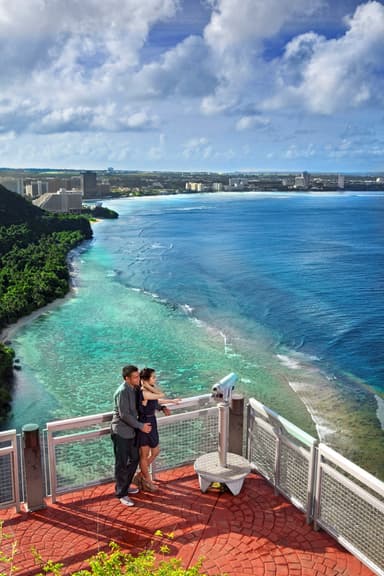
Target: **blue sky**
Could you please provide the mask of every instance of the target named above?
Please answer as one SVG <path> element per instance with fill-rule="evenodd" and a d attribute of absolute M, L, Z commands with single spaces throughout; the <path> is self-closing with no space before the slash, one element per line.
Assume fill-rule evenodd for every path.
<path fill-rule="evenodd" d="M 111 166 L 116 169 L 210 171 L 384 171 L 384 3 L 377 1 L 359 2 L 352 0 L 51 0 L 0 0 L 0 166 L 99 169 Z"/>

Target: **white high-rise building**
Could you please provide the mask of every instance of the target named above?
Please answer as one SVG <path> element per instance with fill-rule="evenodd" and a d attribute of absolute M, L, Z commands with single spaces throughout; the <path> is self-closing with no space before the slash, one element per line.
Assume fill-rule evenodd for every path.
<path fill-rule="evenodd" d="M 310 185 L 310 175 L 308 172 L 304 171 L 305 172 L 302 172 L 301 176 L 296 176 L 295 178 L 294 187 L 296 188 L 305 189 L 309 189 Z"/>
<path fill-rule="evenodd" d="M 44 210 L 51 212 L 66 213 L 80 213 L 82 206 L 82 191 L 74 189 L 69 191 L 61 188 L 56 193 L 46 193 L 33 201 L 33 204 Z"/>
<path fill-rule="evenodd" d="M 24 194 L 24 180 L 21 178 L 0 178 L 0 184 L 9 190 L 23 196 Z"/>
<path fill-rule="evenodd" d="M 43 181 L 39 180 L 40 181 L 33 181 L 25 187 L 25 195 L 31 198 L 36 198 L 48 192 L 48 185 L 47 181 Z"/>

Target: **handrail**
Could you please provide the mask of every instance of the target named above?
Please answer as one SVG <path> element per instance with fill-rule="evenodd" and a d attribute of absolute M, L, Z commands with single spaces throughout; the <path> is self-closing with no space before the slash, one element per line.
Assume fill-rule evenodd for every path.
<path fill-rule="evenodd" d="M 249 398 L 249 403 L 253 410 L 255 410 L 258 414 L 271 423 L 273 427 L 278 428 L 282 431 L 286 431 L 290 435 L 309 447 L 318 443 L 318 440 L 278 414 L 260 402 L 253 398 Z"/>
<path fill-rule="evenodd" d="M 380 576 L 384 576 L 383 538 L 384 530 L 384 483 L 325 444 L 319 443 L 318 452 L 317 473 L 315 483 L 314 528 L 321 527 L 370 568 L 374 572 Z"/>
<path fill-rule="evenodd" d="M 56 502 L 56 497 L 59 492 L 57 482 L 57 468 L 56 447 L 60 445 L 71 444 L 75 442 L 82 442 L 97 439 L 110 433 L 110 426 L 102 426 L 111 422 L 113 413 L 108 412 L 98 414 L 50 422 L 46 425 L 49 467 L 49 476 L 52 502 Z M 205 394 L 192 397 L 188 397 L 181 400 L 179 404 L 165 404 L 173 412 L 189 408 L 196 406 L 198 410 L 171 414 L 166 420 L 169 425 L 175 422 L 181 422 L 185 420 L 193 420 L 202 416 L 203 413 L 209 413 L 217 409 L 209 405 L 212 395 L 210 394 Z M 77 430 L 98 426 L 98 429 L 77 431 Z M 160 417 L 158 423 L 160 428 L 165 424 Z M 71 433 L 64 434 L 67 431 L 71 431 Z M 62 434 L 56 434 L 59 432 L 65 432 Z"/>
<path fill-rule="evenodd" d="M 280 492 L 297 507 L 306 513 L 307 523 L 312 522 L 313 506 L 314 484 L 316 465 L 316 448 L 319 441 L 254 398 L 250 398 L 248 405 L 248 421 L 247 448 L 248 458 L 257 471 L 265 477 L 274 487 L 275 491 Z M 252 441 L 254 424 L 258 426 L 255 430 L 263 430 L 263 436 L 268 439 L 268 450 L 264 451 L 257 448 L 258 440 Z M 294 458 L 302 463 L 297 465 L 297 470 L 293 470 L 294 465 L 292 460 L 291 468 L 287 468 L 284 458 Z M 255 461 L 251 458 L 254 453 Z"/>
<path fill-rule="evenodd" d="M 384 483 L 376 477 L 370 473 L 349 460 L 322 442 L 319 446 L 319 456 L 327 458 L 346 472 L 352 475 L 362 483 L 376 491 L 381 496 L 384 498 Z"/>
<path fill-rule="evenodd" d="M 379 576 L 384 576 L 383 538 L 384 530 L 384 483 L 337 452 L 303 431 L 255 399 L 250 399 L 248 407 L 248 450 L 249 458 L 259 473 L 296 506 L 302 508 L 306 499 L 307 521 L 314 522 L 314 528 L 321 527 Z"/>
<path fill-rule="evenodd" d="M 248 402 L 247 451 L 250 464 L 274 486 L 277 491 L 306 513 L 308 521 L 324 529 L 379 576 L 384 576 L 384 559 L 382 553 L 382 535 L 384 531 L 384 483 L 337 452 L 319 441 L 252 397 Z M 109 424 L 112 418 L 112 412 L 50 422 L 46 425 L 50 486 L 53 503 L 56 499 L 56 495 L 88 485 L 112 480 L 113 453 L 104 437 L 110 433 Z M 169 405 L 172 415 L 157 420 L 162 434 L 164 466 L 179 466 L 185 455 L 185 445 L 189 447 L 188 457 L 196 458 L 195 454 L 210 452 L 213 444 L 217 448 L 217 404 L 211 401 L 211 394 L 185 398 L 177 405 Z M 16 508 L 20 508 L 17 439 L 15 430 L 0 432 L 0 444 L 11 444 L 0 448 L 0 457 L 10 456 Z M 82 449 L 81 442 L 88 442 L 86 450 Z M 195 410 L 181 411 L 196 406 Z M 77 475 L 79 469 L 84 476 Z M 67 448 L 58 448 L 67 444 Z"/>
<path fill-rule="evenodd" d="M 86 426 L 96 425 L 105 422 L 110 422 L 112 418 L 113 412 L 100 413 L 95 415 L 90 415 L 86 416 L 54 421 L 47 423 L 46 427 L 49 432 L 67 430 L 73 428 L 79 428 L 82 423 Z M 184 398 L 176 405 L 163 403 L 172 410 L 187 408 L 197 405 L 200 406 L 212 399 L 212 394 L 206 394 Z"/>

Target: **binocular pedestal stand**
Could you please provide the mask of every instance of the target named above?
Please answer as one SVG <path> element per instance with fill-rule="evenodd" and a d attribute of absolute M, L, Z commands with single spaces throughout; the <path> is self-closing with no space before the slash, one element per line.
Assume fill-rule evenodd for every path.
<path fill-rule="evenodd" d="M 242 487 L 245 476 L 250 472 L 251 468 L 248 460 L 237 454 L 228 452 L 229 407 L 229 402 L 223 402 L 218 405 L 219 415 L 219 442 L 218 451 L 206 454 L 198 458 L 195 462 L 194 466 L 195 470 L 198 475 L 200 488 L 202 492 L 206 492 L 212 482 L 224 483 L 233 495 L 238 495 Z"/>

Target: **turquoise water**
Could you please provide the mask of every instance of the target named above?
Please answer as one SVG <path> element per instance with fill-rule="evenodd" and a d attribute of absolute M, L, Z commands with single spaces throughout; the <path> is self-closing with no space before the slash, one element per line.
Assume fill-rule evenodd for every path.
<path fill-rule="evenodd" d="M 209 194 L 188 196 L 127 199 L 105 203 L 120 213 L 118 221 L 105 221 L 94 224 L 94 238 L 72 254 L 74 289 L 72 295 L 18 330 L 10 338 L 23 368 L 18 376 L 12 419 L 7 427 L 83 415 L 110 411 L 112 394 L 120 380 L 121 367 L 127 363 L 155 367 L 167 394 L 184 397 L 208 392 L 213 383 L 232 370 L 239 375 L 238 390 L 257 398 L 313 434 L 319 433 L 329 443 L 361 462 L 368 440 L 373 452 L 383 445 L 383 434 L 378 416 L 384 375 L 382 343 L 384 334 L 383 277 L 384 249 L 383 221 L 384 197 L 380 195 Z M 374 468 L 381 470 L 382 456 L 376 456 Z"/>

